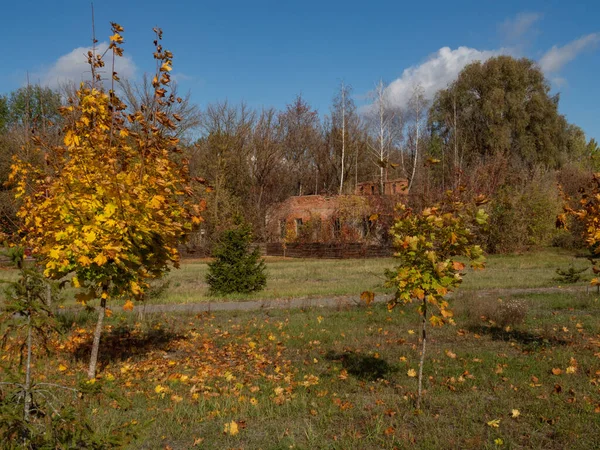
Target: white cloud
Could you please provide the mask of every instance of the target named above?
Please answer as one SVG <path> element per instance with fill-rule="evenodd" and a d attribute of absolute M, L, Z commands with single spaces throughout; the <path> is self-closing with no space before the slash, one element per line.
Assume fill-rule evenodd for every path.
<path fill-rule="evenodd" d="M 400 77 L 388 85 L 385 92 L 388 100 L 392 105 L 402 108 L 407 106 L 415 88 L 419 83 L 423 89 L 424 97 L 430 101 L 440 89 L 446 88 L 448 84 L 455 80 L 462 69 L 467 65 L 476 61 L 484 61 L 492 57 L 502 54 L 510 54 L 508 50 L 504 49 L 496 50 L 479 50 L 467 47 L 460 47 L 454 50 L 444 46 L 422 64 L 405 69 Z"/>
<path fill-rule="evenodd" d="M 547 73 L 557 72 L 566 64 L 575 58 L 578 54 L 587 49 L 595 48 L 600 42 L 600 33 L 591 33 L 567 44 L 561 47 L 554 46 L 542 56 L 539 62 L 541 69 Z"/>
<path fill-rule="evenodd" d="M 63 84 L 71 82 L 79 83 L 82 81 L 89 81 L 91 77 L 90 67 L 87 63 L 87 54 L 91 47 L 79 47 L 62 56 L 47 70 L 42 73 L 34 74 L 33 79 L 40 81 L 40 84 L 55 88 Z M 122 57 L 115 58 L 115 69 L 119 77 L 123 79 L 133 78 L 136 71 L 136 67 L 130 56 L 126 54 Z M 107 52 L 107 57 L 105 60 L 106 66 L 101 69 L 101 74 L 106 80 L 111 78 L 111 63 Z M 102 54 L 108 47 L 108 43 L 102 42 L 97 45 L 97 53 Z"/>
<path fill-rule="evenodd" d="M 531 30 L 533 25 L 542 18 L 542 14 L 530 12 L 528 13 L 520 13 L 512 19 L 507 19 L 499 25 L 499 31 L 506 40 L 510 42 L 516 42 Z"/>

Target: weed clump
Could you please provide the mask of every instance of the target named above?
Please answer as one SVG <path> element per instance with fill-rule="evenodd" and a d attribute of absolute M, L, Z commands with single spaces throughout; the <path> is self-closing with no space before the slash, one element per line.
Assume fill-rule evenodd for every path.
<path fill-rule="evenodd" d="M 509 327 L 513 328 L 523 323 L 527 315 L 527 306 L 525 302 L 521 300 L 510 298 L 507 300 L 499 299 L 484 298 L 470 301 L 464 306 L 464 312 L 470 325 L 475 326 L 480 326 L 482 321 L 487 323 L 493 327 L 505 328 Z"/>

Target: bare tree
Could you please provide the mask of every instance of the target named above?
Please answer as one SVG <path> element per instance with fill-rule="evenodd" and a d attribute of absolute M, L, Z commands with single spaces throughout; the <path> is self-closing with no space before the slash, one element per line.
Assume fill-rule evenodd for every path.
<path fill-rule="evenodd" d="M 400 111 L 393 106 L 386 95 L 385 86 L 381 80 L 380 80 L 372 94 L 374 100 L 368 113 L 367 116 L 371 137 L 369 141 L 369 148 L 379 172 L 379 176 L 380 193 L 384 193 L 384 186 L 387 176 L 387 171 L 389 167 L 391 154 L 396 141 L 401 134 Z"/>
<path fill-rule="evenodd" d="M 412 123 L 410 133 L 410 141 L 409 145 L 410 149 L 410 157 L 412 161 L 412 167 L 410 173 L 407 191 L 409 192 L 415 180 L 417 166 L 419 161 L 419 154 L 421 133 L 423 128 L 423 122 L 426 117 L 426 100 L 424 96 L 424 91 L 420 83 L 413 88 L 413 92 L 409 104 L 409 113 L 412 118 Z"/>
<path fill-rule="evenodd" d="M 293 103 L 287 105 L 285 110 L 279 114 L 278 118 L 283 140 L 283 148 L 284 168 L 288 171 L 290 180 L 286 183 L 290 188 L 290 195 L 300 195 L 311 190 L 314 178 L 315 194 L 318 190 L 319 166 L 316 159 L 320 144 L 319 120 L 317 112 L 311 108 L 301 96 L 297 96 Z"/>

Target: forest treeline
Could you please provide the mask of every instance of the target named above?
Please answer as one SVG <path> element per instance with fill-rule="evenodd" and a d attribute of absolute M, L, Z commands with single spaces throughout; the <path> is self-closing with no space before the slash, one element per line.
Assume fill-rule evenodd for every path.
<path fill-rule="evenodd" d="M 552 95 L 550 85 L 537 65 L 531 60 L 502 56 L 468 65 L 452 83 L 429 102 L 418 84 L 414 87 L 410 102 L 402 107 L 396 105 L 381 81 L 372 92 L 372 101 L 368 107 L 357 108 L 349 86 L 342 84 L 334 95 L 328 113 L 319 113 L 299 95 L 282 110 L 272 108 L 254 109 L 243 103 L 217 102 L 201 108 L 185 96 L 170 107 L 179 125 L 178 131 L 192 176 L 207 181 L 198 185 L 198 195 L 207 200 L 202 233 L 203 243 L 208 246 L 241 215 L 251 226 L 256 240 L 268 240 L 265 223 L 270 208 L 291 196 L 318 194 L 352 194 L 360 182 L 404 178 L 408 180 L 408 200 L 416 209 L 435 202 L 449 189 L 460 189 L 466 197 L 484 195 L 490 199 L 486 206 L 490 219 L 490 231 L 481 239 L 489 252 L 521 251 L 531 246 L 554 244 L 571 246 L 576 244 L 575 236 L 560 234 L 554 229 L 554 220 L 562 205 L 558 184 L 569 194 L 575 194 L 599 164 L 600 148 L 595 140 L 587 140 L 584 132 L 559 113 L 559 94 Z M 15 216 L 17 205 L 7 180 L 13 155 L 44 166 L 45 153 L 31 151 L 39 143 L 60 143 L 63 127 L 59 111 L 73 86 L 55 90 L 39 86 L 26 86 L 0 98 L 0 210 L 3 232 L 14 233 L 18 228 Z M 119 85 L 120 94 L 134 110 L 140 110 L 156 101 L 150 81 L 146 77 L 138 83 L 124 81 Z"/>

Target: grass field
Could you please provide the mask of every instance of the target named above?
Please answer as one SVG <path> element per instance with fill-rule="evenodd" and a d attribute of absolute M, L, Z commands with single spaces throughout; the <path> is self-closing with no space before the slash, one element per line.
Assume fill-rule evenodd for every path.
<path fill-rule="evenodd" d="M 207 270 L 207 260 L 184 260 L 180 269 L 171 271 L 166 277 L 167 288 L 157 297 L 151 298 L 147 302 L 160 304 L 206 302 L 211 301 L 236 301 L 264 299 L 313 298 L 317 297 L 358 296 L 362 291 L 370 290 L 380 294 L 391 292 L 383 287 L 385 269 L 394 267 L 394 258 L 347 260 L 299 259 L 266 257 L 268 277 L 266 289 L 257 293 L 245 295 L 209 296 L 205 278 Z M 574 253 L 555 249 L 547 249 L 521 255 L 493 255 L 488 258 L 487 269 L 482 271 L 468 271 L 461 289 L 470 290 L 509 288 L 531 288 L 557 286 L 558 282 L 554 280 L 556 268 L 566 269 L 572 262 L 576 268 L 589 266 L 588 261 L 582 258 L 576 258 Z M 6 269 L 0 272 L 0 279 L 15 279 L 16 271 Z M 65 305 L 74 305 L 73 290 L 67 289 L 64 293 Z"/>
<path fill-rule="evenodd" d="M 556 286 L 555 269 L 573 262 L 573 254 L 548 250 L 532 255 L 491 257 L 487 271 L 468 274 L 461 293 L 454 298 L 457 325 L 431 329 L 425 368 L 425 397 L 422 411 L 415 411 L 416 379 L 413 372 L 418 368 L 418 317 L 413 307 L 388 312 L 385 306 L 295 310 L 269 310 L 191 315 L 149 315 L 140 323 L 136 315 L 115 313 L 109 318 L 102 338 L 99 376 L 93 385 L 83 381 L 95 318 L 93 314 L 71 312 L 58 316 L 60 333 L 51 337 L 49 354 L 35 350 L 33 380 L 83 387 L 87 393 L 77 402 L 79 420 L 86 419 L 101 438 L 132 432 L 135 437 L 126 448 L 141 449 L 300 449 L 485 448 L 600 449 L 600 300 L 595 293 L 561 291 L 495 295 L 488 289 Z M 345 295 L 378 287 L 382 270 L 393 260 L 329 261 L 269 260 L 271 287 L 262 297 Z M 207 299 L 201 278 L 206 262 L 190 262 L 172 276 L 170 287 L 157 302 Z M 1 356 L 0 380 L 18 371 L 19 340 L 9 340 Z"/>
<path fill-rule="evenodd" d="M 418 368 L 418 319 L 413 309 L 389 311 L 383 306 L 342 309 L 261 311 L 254 313 L 223 313 L 195 316 L 152 316 L 143 323 L 136 323 L 132 315 L 112 315 L 102 340 L 100 373 L 93 387 L 98 393 L 85 395 L 81 417 L 87 417 L 101 435 L 110 436 L 129 429 L 138 435 L 128 448 L 143 449 L 295 449 L 488 448 L 591 449 L 600 447 L 600 303 L 595 295 L 562 293 L 534 294 L 502 299 L 521 303 L 525 322 L 506 328 L 492 327 L 490 320 L 470 313 L 473 300 L 468 293 L 457 299 L 457 325 L 432 330 L 425 369 L 425 402 L 421 413 L 413 410 L 417 383 L 410 370 Z M 85 369 L 94 317 L 67 315 L 60 318 L 64 334 L 55 341 L 51 356 L 36 358 L 34 376 L 76 387 Z M 5 366 L 17 357 L 8 351 L 3 358 Z"/>

